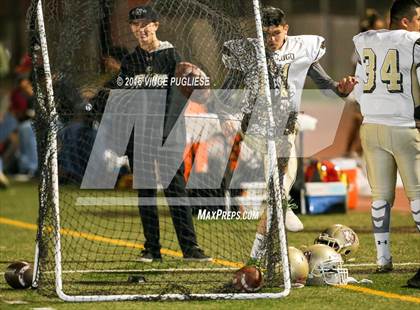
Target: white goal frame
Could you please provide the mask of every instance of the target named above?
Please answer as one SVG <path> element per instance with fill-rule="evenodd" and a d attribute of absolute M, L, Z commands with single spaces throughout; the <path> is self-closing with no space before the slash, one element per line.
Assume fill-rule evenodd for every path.
<path fill-rule="evenodd" d="M 273 293 L 225 293 L 163 294 L 104 295 L 67 295 L 63 289 L 63 275 L 67 272 L 62 270 L 60 219 L 57 150 L 57 130 L 55 124 L 51 124 L 50 135 L 52 142 L 47 152 L 49 159 L 49 167 L 52 179 L 52 186 L 48 189 L 51 193 L 53 210 L 55 224 L 53 231 L 54 240 L 55 290 L 59 298 L 68 302 L 88 302 L 148 300 L 186 300 L 215 299 L 238 300 L 261 299 L 276 299 L 288 296 L 291 289 L 291 284 L 287 244 L 286 234 L 282 209 L 281 192 L 275 143 L 271 136 L 268 141 L 269 167 L 269 172 L 274 181 L 274 190 L 277 198 L 277 217 L 284 282 L 283 286 L 280 282 L 278 287 L 284 290 Z M 46 82 L 47 98 L 44 108 L 56 115 L 50 64 L 49 60 L 47 40 L 43 14 L 42 0 L 39 0 L 36 7 L 37 24 L 38 28 Z M 264 77 L 264 95 L 266 99 L 271 129 L 275 126 L 273 115 L 266 58 L 263 35 L 259 0 L 252 0 L 254 11 L 258 42 L 258 54 L 262 56 L 258 61 L 259 71 Z M 34 279 L 38 279 L 39 271 L 40 252 L 36 244 Z M 268 206 L 268 219 L 272 218 L 273 211 L 272 206 Z M 268 229 L 271 225 L 271 220 L 267 221 Z M 40 204 L 46 203 L 41 200 Z"/>

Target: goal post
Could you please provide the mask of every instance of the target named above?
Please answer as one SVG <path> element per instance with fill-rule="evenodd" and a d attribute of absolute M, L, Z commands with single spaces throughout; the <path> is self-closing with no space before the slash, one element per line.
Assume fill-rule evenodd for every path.
<path fill-rule="evenodd" d="M 288 295 L 291 288 L 283 205 L 286 199 L 278 169 L 275 137 L 267 135 L 268 176 L 264 175 L 264 157 L 253 148 L 225 137 L 219 124 L 232 116 L 219 109 L 226 104 L 218 89 L 228 89 L 239 107 L 247 92 L 242 89 L 244 77 L 226 67 L 223 61 L 225 43 L 234 39 L 245 43 L 254 64 L 253 68 L 269 120 L 269 133 L 275 126 L 272 110 L 259 0 L 238 1 L 172 0 L 139 1 L 33 0 L 28 17 L 34 42 L 31 51 L 35 69 L 34 82 L 37 101 L 35 125 L 41 169 L 39 191 L 39 213 L 35 263 L 34 285 L 42 294 L 55 295 L 66 301 L 75 302 L 139 300 L 241 299 L 281 298 Z M 193 92 L 162 145 L 156 147 L 154 137 L 165 135 L 166 115 L 159 112 L 159 104 L 167 102 L 166 92 L 147 91 L 120 84 L 118 70 L 112 72 L 111 61 L 122 62 L 133 58 L 138 42 L 127 21 L 129 9 L 148 3 L 159 16 L 158 36 L 162 46 L 174 46 L 181 61 L 196 65 L 210 81 L 210 85 Z M 234 272 L 247 264 L 258 223 L 258 217 L 247 217 L 251 212 L 250 206 L 267 210 L 267 237 L 263 268 L 264 284 L 261 291 L 246 293 L 236 291 L 231 284 Z M 254 197 L 235 199 L 234 195 L 245 195 L 244 190 L 238 191 L 238 180 L 249 182 L 267 182 L 266 199 L 255 207 Z M 221 183 L 226 166 L 231 164 L 231 154 L 236 150 L 238 163 L 232 173 L 236 176 L 229 189 L 223 189 Z M 142 251 L 150 248 L 152 241 L 159 246 L 161 257 L 156 254 L 150 262 L 138 260 Z M 170 179 L 182 172 L 187 197 L 179 197 Z M 158 189 L 140 190 L 151 178 Z M 146 63 L 156 61 L 157 54 L 149 53 L 142 61 Z M 181 85 L 172 92 L 182 94 L 189 90 Z M 180 130 L 183 141 L 177 146 L 176 130 Z M 124 83 L 139 83 L 138 75 Z M 236 77 L 234 81 L 225 81 L 227 75 Z M 257 44 L 250 44 L 248 38 L 253 38 Z M 194 68 L 182 76 L 197 72 Z M 131 147 L 134 155 L 125 151 Z M 138 136 L 142 144 L 136 146 Z"/>

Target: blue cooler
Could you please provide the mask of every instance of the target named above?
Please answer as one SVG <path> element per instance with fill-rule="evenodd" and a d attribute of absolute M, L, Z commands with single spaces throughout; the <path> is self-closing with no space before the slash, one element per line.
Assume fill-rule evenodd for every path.
<path fill-rule="evenodd" d="M 306 185 L 306 214 L 316 214 L 339 213 L 346 213 L 347 205 L 347 189 L 345 184 L 341 182 L 307 182 Z"/>

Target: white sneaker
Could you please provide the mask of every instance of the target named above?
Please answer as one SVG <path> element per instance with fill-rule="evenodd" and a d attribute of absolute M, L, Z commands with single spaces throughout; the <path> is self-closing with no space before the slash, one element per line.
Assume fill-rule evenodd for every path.
<path fill-rule="evenodd" d="M 300 220 L 295 214 L 292 209 L 288 207 L 285 214 L 285 226 L 288 231 L 293 232 L 298 232 L 303 230 L 304 228 L 303 224 Z"/>

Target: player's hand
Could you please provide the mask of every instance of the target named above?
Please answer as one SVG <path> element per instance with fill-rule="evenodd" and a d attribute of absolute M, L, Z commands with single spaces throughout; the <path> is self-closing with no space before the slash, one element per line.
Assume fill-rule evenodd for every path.
<path fill-rule="evenodd" d="M 354 76 L 348 76 L 340 80 L 338 85 L 337 88 L 340 93 L 345 96 L 349 95 L 351 93 L 358 82 Z"/>

